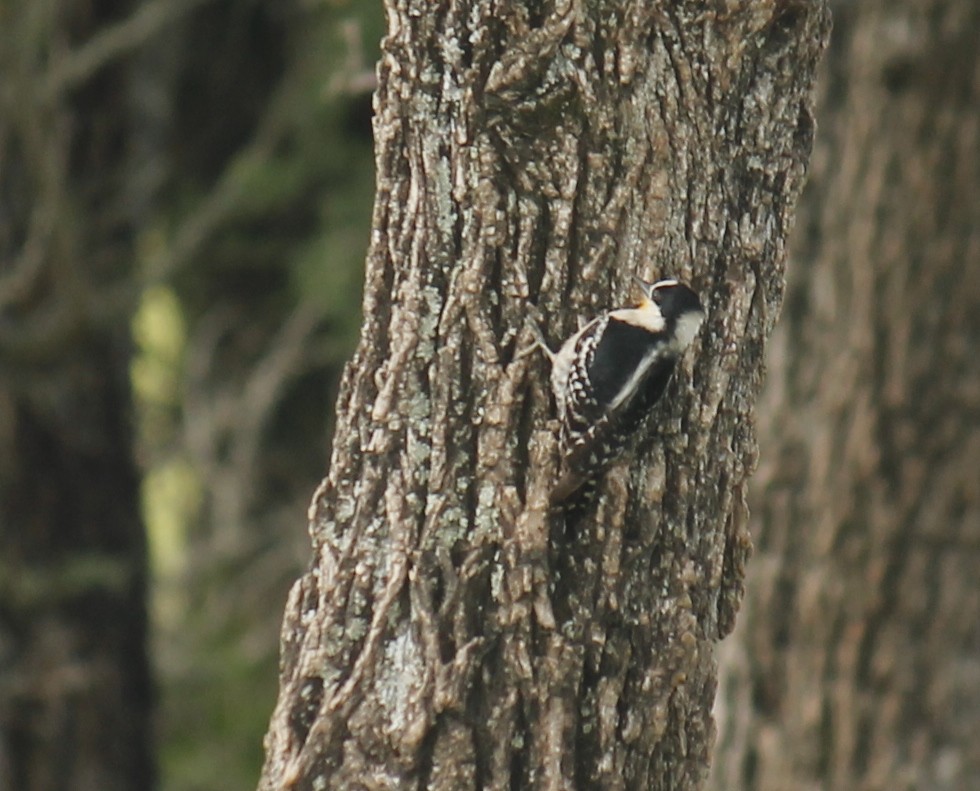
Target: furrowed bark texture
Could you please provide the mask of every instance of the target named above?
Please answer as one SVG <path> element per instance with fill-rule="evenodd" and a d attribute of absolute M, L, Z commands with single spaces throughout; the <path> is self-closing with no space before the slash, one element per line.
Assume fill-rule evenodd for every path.
<path fill-rule="evenodd" d="M 700 788 L 713 738 L 714 644 L 733 627 L 749 545 L 743 491 L 756 454 L 751 417 L 765 343 L 781 301 L 784 242 L 811 146 L 810 82 L 829 27 L 823 3 L 749 2 L 728 13 L 705 12 L 704 4 L 548 3 L 539 12 L 482 1 L 437 3 L 390 0 L 377 99 L 378 194 L 367 276 L 363 336 L 342 387 L 332 467 L 312 505 L 313 568 L 293 587 L 284 622 L 281 691 L 268 736 L 262 788 Z M 577 321 L 624 301 L 631 273 L 689 278 L 708 306 L 707 326 L 658 409 L 636 462 L 609 474 L 597 518 L 566 538 L 545 505 L 556 474 L 556 430 L 543 359 L 516 353 L 531 342 L 527 317 L 540 312 L 553 343 L 573 332 Z"/>
<path fill-rule="evenodd" d="M 980 6 L 969 1 L 879 2 L 841 6 L 819 93 L 820 130 L 810 184 L 801 211 L 784 320 L 774 340 L 771 373 L 759 408 L 763 461 L 753 486 L 757 557 L 752 566 L 744 614 L 735 635 L 723 648 L 719 753 L 714 786 L 719 789 L 975 789 L 980 775 L 980 474 L 980 356 L 980 56 Z"/>

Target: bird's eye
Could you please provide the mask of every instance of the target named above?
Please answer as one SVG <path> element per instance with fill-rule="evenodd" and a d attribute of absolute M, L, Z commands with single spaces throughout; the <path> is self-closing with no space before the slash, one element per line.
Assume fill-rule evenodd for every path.
<path fill-rule="evenodd" d="M 661 304 L 663 295 L 661 289 L 657 289 L 652 291 L 651 296 L 652 301 L 659 306 Z"/>

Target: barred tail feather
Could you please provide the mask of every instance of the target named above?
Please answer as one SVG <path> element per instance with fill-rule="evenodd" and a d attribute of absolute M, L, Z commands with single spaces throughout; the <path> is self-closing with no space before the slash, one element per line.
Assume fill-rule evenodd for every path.
<path fill-rule="evenodd" d="M 575 470 L 568 470 L 562 476 L 552 491 L 550 497 L 550 504 L 554 507 L 559 507 L 564 505 L 571 498 L 582 489 L 585 484 L 590 480 L 589 477 Z"/>
<path fill-rule="evenodd" d="M 578 478 L 576 487 L 566 494 L 556 489 L 552 496 L 552 504 L 555 513 L 560 516 L 563 534 L 562 538 L 567 540 L 572 538 L 580 531 L 579 527 L 585 517 L 594 512 L 598 499 L 600 479 L 594 478 Z M 558 494 L 565 495 L 559 500 L 555 499 Z"/>

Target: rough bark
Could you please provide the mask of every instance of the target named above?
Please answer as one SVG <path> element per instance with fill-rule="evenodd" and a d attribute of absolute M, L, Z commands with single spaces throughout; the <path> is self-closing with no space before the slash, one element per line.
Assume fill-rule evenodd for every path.
<path fill-rule="evenodd" d="M 753 485 L 753 533 L 757 546 L 739 629 L 723 650 L 719 757 L 714 786 L 720 789 L 968 789 L 980 779 L 980 593 L 980 432 L 976 418 L 980 384 L 980 168 L 980 56 L 980 6 L 968 0 L 880 1 L 841 6 L 819 93 L 820 130 L 810 184 L 801 208 L 784 318 L 772 345 L 771 373 L 760 406 L 761 466 Z"/>
<path fill-rule="evenodd" d="M 784 244 L 811 145 L 810 85 L 829 23 L 822 3 L 755 2 L 708 12 L 703 4 L 561 3 L 502 8 L 488 0 L 442 3 L 390 0 L 376 104 L 378 191 L 366 282 L 363 338 L 342 384 L 331 469 L 310 506 L 313 566 L 292 590 L 283 627 L 280 697 L 270 727 L 261 788 L 698 788 L 704 782 L 713 735 L 714 645 L 733 627 L 749 545 L 744 490 L 756 454 L 751 415 L 766 341 L 781 302 Z M 527 316 L 540 312 L 553 342 L 573 331 L 576 322 L 626 298 L 630 274 L 683 276 L 700 291 L 708 307 L 707 327 L 657 410 L 636 462 L 610 472 L 596 520 L 564 539 L 545 506 L 556 469 L 556 435 L 543 360 L 516 353 L 531 341 Z"/>
<path fill-rule="evenodd" d="M 3 9 L 0 31 L 0 312 L 0 789 L 107 791 L 152 787 L 154 775 L 149 739 L 151 692 L 146 650 L 145 555 L 129 415 L 127 315 L 104 295 L 124 283 L 131 263 L 133 235 L 120 179 L 126 154 L 127 95 L 124 69 L 117 64 L 94 67 L 88 43 L 134 8 L 135 3 L 14 4 Z"/>

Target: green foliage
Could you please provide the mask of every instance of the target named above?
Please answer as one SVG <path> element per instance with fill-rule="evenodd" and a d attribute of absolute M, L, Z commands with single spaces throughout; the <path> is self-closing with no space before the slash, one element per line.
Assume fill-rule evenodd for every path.
<path fill-rule="evenodd" d="M 262 740 L 277 691 L 278 630 L 288 587 L 305 566 L 309 550 L 305 527 L 305 507 L 326 466 L 335 384 L 360 328 L 360 292 L 374 190 L 367 79 L 371 75 L 383 24 L 381 3 L 223 1 L 201 7 L 181 30 L 172 73 L 163 82 L 172 93 L 171 164 L 154 212 L 143 225 L 142 250 L 147 279 L 160 284 L 145 290 L 132 330 L 138 353 L 131 370 L 139 417 L 140 455 L 144 462 L 143 499 L 153 574 L 154 655 L 160 692 L 159 739 L 163 791 L 218 791 L 254 787 L 262 759 Z"/>
<path fill-rule="evenodd" d="M 172 289 L 157 285 L 144 291 L 132 324 L 132 333 L 136 348 L 131 365 L 131 380 L 135 399 L 141 411 L 139 424 L 141 445 L 160 447 L 168 441 L 179 397 L 180 369 L 186 341 L 186 330 L 179 301 Z"/>

